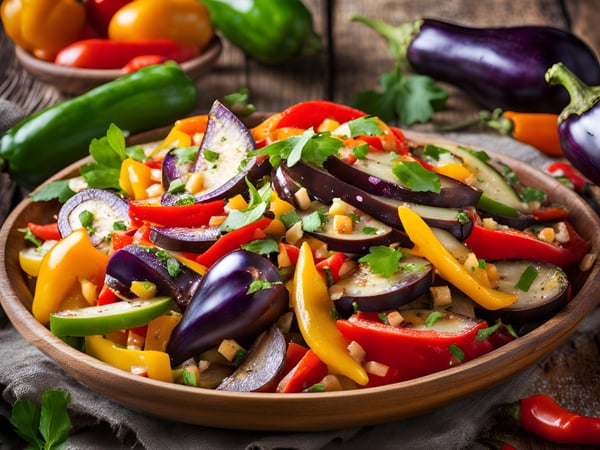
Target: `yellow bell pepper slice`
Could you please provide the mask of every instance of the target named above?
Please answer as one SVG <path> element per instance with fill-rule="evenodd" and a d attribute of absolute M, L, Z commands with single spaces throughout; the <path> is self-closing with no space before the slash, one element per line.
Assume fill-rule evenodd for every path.
<path fill-rule="evenodd" d="M 304 340 L 320 359 L 329 367 L 332 372 L 346 376 L 361 385 L 366 385 L 368 381 L 368 375 L 360 363 L 353 359 L 347 349 L 347 342 L 338 329 L 334 317 L 330 314 L 334 307 L 329 295 L 326 283 L 316 269 L 311 249 L 308 243 L 304 242 L 301 247 L 294 276 L 292 288 L 292 305 Z"/>
<path fill-rule="evenodd" d="M 119 185 L 127 194 L 132 199 L 144 199 L 148 197 L 147 188 L 153 184 L 152 175 L 152 170 L 148 165 L 130 158 L 127 158 L 122 162 L 119 179 Z"/>
<path fill-rule="evenodd" d="M 53 246 L 44 257 L 40 266 L 32 306 L 32 313 L 37 320 L 44 325 L 48 324 L 51 313 L 65 309 L 73 309 L 78 307 L 89 306 L 81 291 L 81 283 L 85 280 L 92 282 L 99 287 L 103 285 L 108 255 L 94 247 L 90 241 L 87 232 L 83 228 L 74 231 Z"/>
<path fill-rule="evenodd" d="M 169 355 L 164 352 L 153 350 L 136 350 L 124 348 L 101 336 L 96 335 L 94 336 L 86 336 L 85 340 L 86 348 L 86 353 L 114 367 L 130 372 L 132 368 L 139 367 L 145 367 L 149 378 L 172 383 L 174 379 L 172 374 Z"/>
<path fill-rule="evenodd" d="M 399 217 L 406 233 L 415 246 L 414 252 L 430 261 L 444 279 L 451 283 L 484 308 L 490 310 L 497 310 L 513 304 L 518 298 L 518 294 L 510 294 L 495 290 L 480 284 L 450 252 L 446 249 L 423 219 L 416 213 L 407 207 L 399 206 L 398 211 Z"/>

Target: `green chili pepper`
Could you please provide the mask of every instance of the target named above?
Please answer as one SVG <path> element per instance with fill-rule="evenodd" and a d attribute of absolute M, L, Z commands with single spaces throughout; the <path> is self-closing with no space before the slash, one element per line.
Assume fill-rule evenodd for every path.
<path fill-rule="evenodd" d="M 81 95 L 49 107 L 30 116 L 9 129 L 0 140 L 0 169 L 7 171 L 17 183 L 30 188 L 34 187 L 62 168 L 88 155 L 90 141 L 105 135 L 110 124 L 114 123 L 125 132 L 134 133 L 170 124 L 192 111 L 197 102 L 197 87 L 177 64 L 164 64 L 147 67 L 104 84 Z"/>
<path fill-rule="evenodd" d="M 300 0 L 275 1 L 271 0 L 200 0 L 208 7 L 213 24 L 228 40 L 241 49 L 248 55 L 265 64 L 276 65 L 280 64 L 299 54 L 314 54 L 322 48 L 321 38 L 314 31 L 311 13 Z"/>

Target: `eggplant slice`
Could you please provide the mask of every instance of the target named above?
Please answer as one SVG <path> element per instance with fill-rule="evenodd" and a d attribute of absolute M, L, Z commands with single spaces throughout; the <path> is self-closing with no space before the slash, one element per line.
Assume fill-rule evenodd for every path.
<path fill-rule="evenodd" d="M 77 193 L 66 201 L 59 210 L 57 221 L 60 234 L 63 238 L 76 229 L 85 228 L 93 245 L 107 253 L 112 249 L 109 237 L 114 229 L 114 224 L 119 223 L 126 227 L 130 224 L 127 201 L 116 194 L 106 190 L 93 188 L 88 188 Z"/>
<path fill-rule="evenodd" d="M 549 318 L 565 306 L 570 299 L 570 284 L 566 273 L 560 268 L 551 264 L 535 261 L 519 260 L 494 261 L 499 277 L 498 290 L 505 292 L 518 294 L 518 300 L 510 306 L 496 311 L 478 310 L 478 314 L 489 320 L 501 319 L 505 323 L 539 323 Z M 527 290 L 523 290 L 516 287 L 522 275 L 527 270 L 534 270 L 538 273 Z"/>
<path fill-rule="evenodd" d="M 425 293 L 433 283 L 435 272 L 432 265 L 426 259 L 413 256 L 406 256 L 400 261 L 399 268 L 391 277 L 387 278 L 372 272 L 369 268 L 368 264 L 360 263 L 356 271 L 350 276 L 334 284 L 329 291 L 337 311 L 343 318 L 348 318 L 357 310 L 365 312 L 380 312 L 398 308 Z"/>

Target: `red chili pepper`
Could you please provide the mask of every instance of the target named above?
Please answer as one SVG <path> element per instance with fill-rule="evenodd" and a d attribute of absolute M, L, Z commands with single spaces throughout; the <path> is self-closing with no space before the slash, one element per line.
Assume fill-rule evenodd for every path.
<path fill-rule="evenodd" d="M 211 217 L 224 215 L 225 200 L 217 200 L 205 203 L 197 203 L 190 205 L 158 206 L 142 201 L 129 201 L 129 215 L 133 222 L 148 222 L 165 226 L 173 226 L 194 227 L 208 225 Z"/>
<path fill-rule="evenodd" d="M 144 55 L 137 56 L 131 59 L 122 69 L 123 73 L 131 73 L 136 71 L 144 67 L 151 65 L 161 64 L 169 60 L 162 55 L 156 54 L 148 54 Z"/>
<path fill-rule="evenodd" d="M 573 185 L 575 191 L 581 192 L 586 185 L 591 183 L 577 171 L 572 165 L 567 162 L 554 162 L 547 167 L 546 171 L 553 176 L 562 176 L 568 179 Z"/>
<path fill-rule="evenodd" d="M 329 257 L 317 263 L 315 267 L 319 272 L 327 281 L 328 285 L 330 286 L 340 280 L 340 270 L 347 258 L 346 254 L 341 252 L 337 252 Z"/>
<path fill-rule="evenodd" d="M 27 225 L 27 227 L 33 234 L 35 236 L 43 241 L 50 240 L 60 240 L 61 236 L 59 231 L 57 222 L 46 224 L 38 224 L 30 222 Z"/>
<path fill-rule="evenodd" d="M 309 349 L 295 366 L 283 378 L 278 385 L 276 391 L 280 393 L 296 393 L 301 392 L 319 382 L 328 374 L 328 369 L 326 364 L 321 361 L 313 351 Z"/>
<path fill-rule="evenodd" d="M 306 129 L 311 128 L 316 129 L 326 119 L 333 119 L 340 123 L 343 123 L 366 115 L 366 113 L 351 107 L 327 101 L 316 100 L 299 103 L 291 106 L 282 112 L 279 121 L 274 124 L 273 129 L 285 127 Z"/>
<path fill-rule="evenodd" d="M 271 223 L 272 219 L 264 217 L 255 222 L 233 231 L 226 233 L 221 237 L 210 247 L 203 253 L 196 258 L 196 262 L 208 268 L 214 264 L 219 259 L 223 256 L 241 247 L 241 245 L 248 243 L 256 239 L 256 232 L 265 228 Z"/>
<path fill-rule="evenodd" d="M 555 443 L 574 445 L 591 445 L 600 446 L 600 417 L 593 417 L 580 415 L 561 406 L 553 399 L 547 395 L 539 394 L 523 398 L 511 405 L 506 405 L 506 409 L 518 422 L 523 429 L 539 437 Z"/>
<path fill-rule="evenodd" d="M 59 65 L 81 68 L 100 69 L 121 69 L 133 58 L 140 55 L 159 54 L 170 60 L 180 63 L 192 59 L 198 55 L 198 47 L 168 39 L 125 40 L 121 41 L 106 39 L 87 39 L 74 42 L 61 50 L 57 55 L 54 62 Z"/>
<path fill-rule="evenodd" d="M 395 327 L 384 323 L 379 320 L 369 320 L 366 315 L 356 314 L 345 320 L 337 320 L 337 327 L 348 341 L 355 341 L 366 351 L 366 360 L 378 362 L 389 366 L 394 372 L 386 374 L 386 382 L 397 382 L 412 379 L 443 370 L 448 368 L 457 360 L 449 348 L 453 345 L 457 346 L 464 354 L 463 362 L 471 360 L 492 350 L 493 346 L 487 339 L 481 340 L 477 339 L 477 331 L 487 327 L 486 321 L 481 321 L 460 333 L 442 333 L 435 330 Z M 370 374 L 368 386 L 372 386 L 374 382 Z"/>
<path fill-rule="evenodd" d="M 108 26 L 114 14 L 124 5 L 131 2 L 133 0 L 87 0 L 84 2 L 86 9 L 86 21 L 93 26 L 102 37 L 107 37 L 108 33 Z"/>
<path fill-rule="evenodd" d="M 567 267 L 579 261 L 591 248 L 590 243 L 581 237 L 568 222 L 564 221 L 570 237 L 569 241 L 563 244 L 555 242 L 550 243 L 539 239 L 531 233 L 515 229 L 505 229 L 493 230 L 476 223 L 471 232 L 464 242 L 479 258 L 486 260 L 517 259 L 527 259 L 547 262 L 563 268 Z"/>

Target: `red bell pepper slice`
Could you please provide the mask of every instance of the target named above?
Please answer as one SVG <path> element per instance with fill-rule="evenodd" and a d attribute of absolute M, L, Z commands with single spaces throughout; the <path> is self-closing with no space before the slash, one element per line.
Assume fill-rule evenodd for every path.
<path fill-rule="evenodd" d="M 43 241 L 50 240 L 60 240 L 61 236 L 59 231 L 57 222 L 46 224 L 38 224 L 30 222 L 26 224 L 31 233 L 39 239 Z"/>
<path fill-rule="evenodd" d="M 308 350 L 308 348 L 300 344 L 293 342 L 289 342 L 287 347 L 286 356 L 284 367 L 278 376 L 277 376 L 265 386 L 259 390 L 261 392 L 276 392 L 277 387 L 281 381 L 299 362 Z"/>
<path fill-rule="evenodd" d="M 97 306 L 101 306 L 113 303 L 120 301 L 119 297 L 106 285 L 103 285 L 98 296 L 96 303 Z"/>
<path fill-rule="evenodd" d="M 190 205 L 158 206 L 142 201 L 133 200 L 129 202 L 129 215 L 134 223 L 148 222 L 165 226 L 196 227 L 207 225 L 213 216 L 220 216 L 225 214 L 224 208 L 225 204 L 225 200 L 217 200 L 205 203 L 197 203 Z"/>
<path fill-rule="evenodd" d="M 448 368 L 457 361 L 449 348 L 455 344 L 464 354 L 463 362 L 471 360 L 492 350 L 494 346 L 486 339 L 482 340 L 477 339 L 477 331 L 487 327 L 487 323 L 483 320 L 478 322 L 460 332 L 445 333 L 433 330 L 391 326 L 380 321 L 370 320 L 354 314 L 348 320 L 337 320 L 337 326 L 341 333 L 350 341 L 355 341 L 366 351 L 366 361 L 374 361 L 388 365 L 391 369 L 385 377 L 385 383 L 396 382 L 412 379 L 443 370 Z M 369 386 L 382 384 L 369 374 Z"/>
<path fill-rule="evenodd" d="M 252 223 L 233 231 L 227 233 L 221 237 L 210 247 L 196 258 L 196 262 L 208 268 L 214 264 L 219 259 L 225 255 L 235 250 L 239 249 L 241 245 L 249 243 L 257 238 L 257 231 L 262 231 L 271 223 L 272 219 L 264 217 Z"/>
<path fill-rule="evenodd" d="M 344 105 L 328 101 L 318 100 L 313 100 L 302 102 L 291 106 L 282 112 L 280 119 L 272 128 L 283 128 L 288 127 L 306 129 L 311 128 L 316 129 L 326 119 L 333 119 L 340 123 L 343 123 L 366 115 L 366 113 L 357 109 Z"/>
<path fill-rule="evenodd" d="M 129 229 L 131 230 L 117 231 L 113 231 L 111 235 L 111 239 L 113 251 L 115 251 L 133 243 L 135 233 L 137 232 L 137 229 Z"/>
<path fill-rule="evenodd" d="M 276 391 L 280 393 L 299 393 L 319 382 L 328 374 L 328 369 L 326 364 L 321 361 L 313 351 L 309 349 L 295 366 L 283 378 L 278 385 Z"/>
<path fill-rule="evenodd" d="M 341 252 L 337 252 L 329 257 L 321 261 L 316 264 L 316 268 L 319 272 L 327 281 L 329 286 L 330 286 L 340 280 L 340 270 L 342 266 L 347 259 L 347 255 Z"/>
<path fill-rule="evenodd" d="M 475 223 L 472 231 L 464 242 L 479 258 L 486 260 L 519 259 L 526 259 L 547 262 L 565 268 L 579 261 L 591 248 L 591 244 L 580 236 L 568 222 L 564 221 L 571 239 L 565 244 L 551 243 L 540 240 L 532 234 L 515 229 L 504 229 L 494 230 L 486 228 L 479 224 Z"/>
<path fill-rule="evenodd" d="M 397 153 L 404 155 L 408 154 L 410 150 L 405 136 L 403 132 L 400 128 L 394 127 L 390 127 L 396 138 L 397 146 L 398 148 Z"/>
<path fill-rule="evenodd" d="M 547 172 L 552 175 L 555 176 L 561 175 L 568 179 L 573 185 L 575 191 L 580 192 L 586 184 L 590 183 L 587 179 L 576 170 L 573 166 L 566 162 L 555 162 L 549 165 L 546 169 Z"/>

